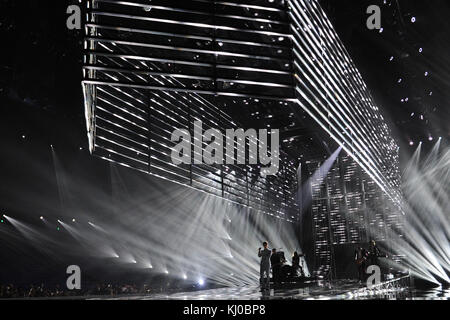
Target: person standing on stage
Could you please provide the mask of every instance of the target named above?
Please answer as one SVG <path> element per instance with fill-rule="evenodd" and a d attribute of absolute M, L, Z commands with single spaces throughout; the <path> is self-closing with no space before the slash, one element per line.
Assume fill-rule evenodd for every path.
<path fill-rule="evenodd" d="M 382 254 L 375 241 L 376 240 L 371 240 L 370 244 L 369 245 L 369 259 L 370 265 L 375 265 L 380 266 L 379 263 L 378 258 L 381 257 L 387 257 L 387 255 Z"/>
<path fill-rule="evenodd" d="M 275 248 L 272 249 L 272 254 L 270 258 L 270 260 L 272 267 L 272 271 L 273 279 L 274 283 L 279 283 L 281 280 L 281 269 L 282 263 L 280 255 L 277 252 Z"/>
<path fill-rule="evenodd" d="M 263 290 L 264 289 L 269 289 L 270 265 L 270 260 L 271 252 L 268 248 L 268 244 L 267 242 L 263 242 L 263 249 L 262 251 L 260 247 L 258 250 L 258 255 L 261 259 L 260 266 L 260 284 Z"/>
<path fill-rule="evenodd" d="M 354 259 L 357 266 L 358 272 L 358 278 L 360 282 L 364 282 L 365 281 L 366 273 L 366 262 L 368 255 L 367 251 L 363 248 L 361 246 L 357 246 L 359 247 L 355 250 L 355 254 Z"/>
<path fill-rule="evenodd" d="M 292 271 L 294 276 L 298 276 L 298 271 L 300 268 L 300 257 L 297 252 L 298 251 L 295 251 L 292 258 Z"/>

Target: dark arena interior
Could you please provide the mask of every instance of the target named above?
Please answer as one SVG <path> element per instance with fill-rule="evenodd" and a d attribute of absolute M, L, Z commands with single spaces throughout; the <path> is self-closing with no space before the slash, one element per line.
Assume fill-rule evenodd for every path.
<path fill-rule="evenodd" d="M 449 146 L 450 56 L 450 2 L 446 0 L 116 0 L 0 0 L 0 32 L 3 44 L 0 65 L 0 144 L 0 299 L 227 300 L 448 300 L 450 296 Z"/>

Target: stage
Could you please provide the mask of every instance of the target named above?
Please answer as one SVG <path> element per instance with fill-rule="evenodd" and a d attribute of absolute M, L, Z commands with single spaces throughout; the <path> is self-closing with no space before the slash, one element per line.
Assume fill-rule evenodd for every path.
<path fill-rule="evenodd" d="M 265 292 L 261 292 L 259 285 L 204 290 L 192 292 L 183 292 L 171 294 L 158 294 L 142 296 L 109 298 L 113 300 L 116 299 L 120 300 L 125 299 L 152 300 L 262 300 L 282 300 L 287 299 L 306 300 L 310 299 L 313 300 L 318 299 L 322 300 L 333 299 L 345 294 L 347 291 L 351 291 L 359 288 L 358 283 L 352 280 L 338 281 L 333 283 L 321 281 L 310 281 L 312 283 L 285 285 L 278 287 L 271 286 L 270 290 Z"/>
<path fill-rule="evenodd" d="M 207 301 L 212 300 L 217 301 L 222 300 L 244 301 L 299 300 L 305 301 L 319 300 L 323 301 L 330 300 L 336 301 L 341 300 L 450 300 L 450 289 L 441 287 L 420 289 L 412 285 L 409 275 L 379 283 L 371 289 L 351 279 L 343 280 L 312 280 L 301 283 L 285 283 L 276 286 L 272 285 L 270 290 L 262 292 L 258 285 L 250 285 L 209 289 L 207 288 L 188 291 L 164 292 L 108 295 L 110 294 L 96 295 L 89 294 L 83 295 L 48 297 L 22 298 L 13 298 L 13 300 L 62 300 L 111 301 L 115 300 L 168 301 Z"/>
<path fill-rule="evenodd" d="M 411 288 L 407 285 L 410 280 L 404 277 L 381 283 L 378 287 L 370 290 L 361 285 L 355 280 L 319 281 L 312 281 L 301 284 L 284 284 L 281 286 L 273 287 L 267 292 L 261 292 L 260 287 L 256 285 L 252 286 L 233 287 L 166 294 L 133 295 L 110 297 L 88 297 L 87 300 L 426 300 L 430 299 L 437 300 L 448 300 L 450 297 L 450 290 L 436 289 L 422 290 L 418 290 Z"/>

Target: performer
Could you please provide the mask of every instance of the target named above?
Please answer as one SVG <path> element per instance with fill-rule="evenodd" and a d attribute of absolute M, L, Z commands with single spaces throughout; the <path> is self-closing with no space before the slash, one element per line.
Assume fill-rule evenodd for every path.
<path fill-rule="evenodd" d="M 358 274 L 358 278 L 361 283 L 365 280 L 366 272 L 366 262 L 368 255 L 367 251 L 363 248 L 361 246 L 357 246 L 359 247 L 355 250 L 355 254 L 354 258 L 356 265 L 357 263 Z"/>
<path fill-rule="evenodd" d="M 270 266 L 270 259 L 271 253 L 269 249 L 268 248 L 268 243 L 263 241 L 263 245 L 264 249 L 259 248 L 258 251 L 258 255 L 261 259 L 260 266 L 260 284 L 263 290 L 264 289 L 269 289 Z"/>
<path fill-rule="evenodd" d="M 387 255 L 382 254 L 375 241 L 376 240 L 371 240 L 370 244 L 369 245 L 369 259 L 370 265 L 375 265 L 379 266 L 379 263 L 378 258 L 381 257 L 386 257 L 387 259 Z"/>
<path fill-rule="evenodd" d="M 303 253 L 299 255 L 300 261 L 300 276 L 304 277 L 306 276 L 305 272 L 305 268 L 304 264 L 306 263 L 305 258 L 306 255 Z"/>
<path fill-rule="evenodd" d="M 301 267 L 300 266 L 300 257 L 297 252 L 298 251 L 295 251 L 292 258 L 292 268 L 293 274 L 294 276 L 298 276 L 298 271 Z"/>
<path fill-rule="evenodd" d="M 279 283 L 281 279 L 280 278 L 281 269 L 282 263 L 280 255 L 277 252 L 275 248 L 273 248 L 272 251 L 272 256 L 271 254 L 270 260 L 272 267 L 272 272 L 274 283 Z"/>

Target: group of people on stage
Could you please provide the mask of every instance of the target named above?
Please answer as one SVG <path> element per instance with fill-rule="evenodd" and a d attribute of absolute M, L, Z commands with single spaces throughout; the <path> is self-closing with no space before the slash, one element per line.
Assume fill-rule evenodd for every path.
<path fill-rule="evenodd" d="M 354 260 L 357 266 L 358 272 L 358 280 L 361 282 L 365 281 L 367 275 L 366 274 L 367 267 L 371 265 L 375 265 L 379 266 L 379 262 L 378 257 L 388 257 L 386 254 L 382 254 L 375 241 L 371 240 L 369 244 L 369 251 L 360 246 L 355 250 Z"/>
<path fill-rule="evenodd" d="M 263 248 L 258 248 L 258 255 L 261 259 L 260 266 L 260 284 L 263 289 L 268 289 L 270 280 L 270 272 L 272 269 L 272 276 L 274 283 L 280 283 L 282 279 L 283 275 L 282 269 L 286 262 L 283 252 L 278 252 L 274 247 L 272 250 L 268 249 L 268 242 L 263 242 Z M 290 266 L 290 270 L 289 274 L 294 275 L 298 275 L 299 270 L 303 275 L 303 270 L 300 264 L 300 255 L 295 251 L 292 257 L 292 266 Z"/>
<path fill-rule="evenodd" d="M 282 279 L 286 276 L 286 272 L 283 272 L 283 268 L 289 267 L 289 275 L 297 276 L 299 272 L 303 275 L 303 269 L 300 265 L 300 255 L 296 252 L 293 253 L 292 260 L 292 266 L 285 265 L 286 261 L 284 253 L 278 252 L 274 247 L 271 251 L 268 247 L 268 242 L 263 242 L 263 248 L 258 248 L 258 255 L 261 259 L 260 266 L 260 284 L 263 289 L 268 289 L 270 281 L 270 272 L 272 272 L 272 276 L 274 283 L 280 283 Z M 365 281 L 367 276 L 366 271 L 368 266 L 373 265 L 379 266 L 379 257 L 388 257 L 386 254 L 382 254 L 375 241 L 371 240 L 369 244 L 369 249 L 367 250 L 359 245 L 355 251 L 354 258 L 358 271 L 358 278 L 361 282 Z"/>

